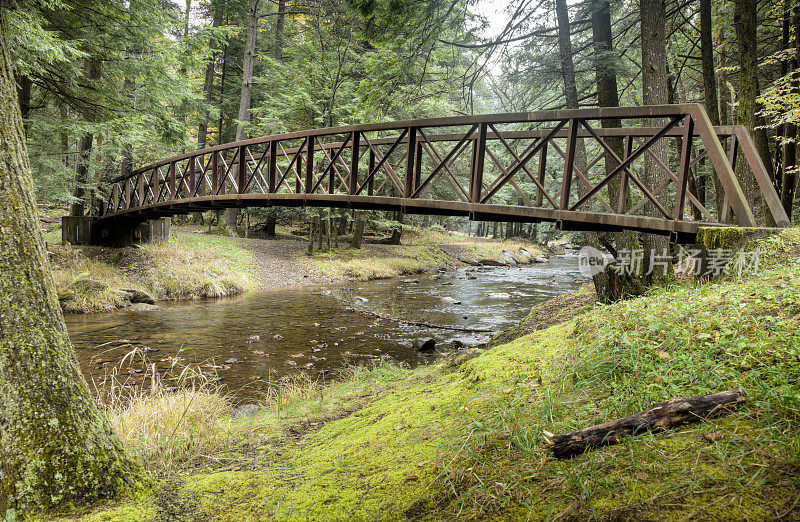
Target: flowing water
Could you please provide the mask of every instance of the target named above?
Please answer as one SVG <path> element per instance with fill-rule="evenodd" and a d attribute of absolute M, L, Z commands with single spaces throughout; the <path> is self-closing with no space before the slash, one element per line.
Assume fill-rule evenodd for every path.
<path fill-rule="evenodd" d="M 534 304 L 576 289 L 587 281 L 578 273 L 576 256 L 556 256 L 546 264 L 508 268 L 463 268 L 442 273 L 436 272 L 400 279 L 255 292 L 229 299 L 159 303 L 159 310 L 137 312 L 128 310 L 86 315 L 66 316 L 70 336 L 87 379 L 101 382 L 135 346 L 140 350 L 125 363 L 145 355 L 161 373 L 191 365 L 224 384 L 241 401 L 257 400 L 276 380 L 302 371 L 316 379 L 343 367 L 389 357 L 414 365 L 429 361 L 462 345 L 476 345 L 487 341 L 495 333 L 520 322 Z M 414 342 L 429 337 L 436 340 L 436 354 L 422 354 L 414 348 Z M 136 380 L 139 370 L 128 367 L 128 385 L 143 385 Z M 410 322 L 437 326 L 418 326 Z"/>

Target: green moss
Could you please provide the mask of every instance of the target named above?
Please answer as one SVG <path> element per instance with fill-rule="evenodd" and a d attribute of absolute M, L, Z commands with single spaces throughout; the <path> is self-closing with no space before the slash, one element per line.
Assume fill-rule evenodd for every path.
<path fill-rule="evenodd" d="M 746 232 L 743 228 L 737 227 L 701 227 L 698 232 L 697 236 L 696 243 L 703 246 L 707 250 L 722 248 L 732 248 L 738 245 L 745 237 Z"/>
<path fill-rule="evenodd" d="M 83 516 L 80 518 L 88 522 L 98 522 L 127 520 L 134 521 L 153 520 L 158 518 L 159 511 L 157 506 L 148 500 L 140 499 L 131 499 L 120 502 L 110 503 L 105 506 Z M 63 518 L 52 518 L 59 521 L 74 520 L 75 516 L 74 513 Z"/>
<path fill-rule="evenodd" d="M 597 297 L 593 289 L 585 287 L 574 293 L 561 296 L 536 305 L 531 310 L 525 318 L 518 324 L 494 336 L 488 344 L 488 347 L 498 346 L 519 338 L 528 334 L 571 319 L 580 314 L 585 313 L 595 306 Z"/>

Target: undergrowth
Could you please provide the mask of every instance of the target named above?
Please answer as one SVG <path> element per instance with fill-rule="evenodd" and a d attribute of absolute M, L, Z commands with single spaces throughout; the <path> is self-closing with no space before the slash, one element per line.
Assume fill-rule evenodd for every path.
<path fill-rule="evenodd" d="M 436 246 L 395 246 L 390 249 L 377 251 L 365 249 L 359 250 L 344 248 L 315 252 L 309 261 L 322 277 L 334 279 L 347 279 L 363 281 L 395 277 L 401 275 L 418 273 L 426 269 L 451 263 L 452 259 Z"/>
<path fill-rule="evenodd" d="M 93 247 L 50 246 L 52 271 L 62 308 L 67 312 L 80 313 L 112 310 L 126 304 L 125 289 L 141 290 L 149 294 L 156 300 L 230 296 L 254 287 L 252 272 L 252 254 L 226 238 L 210 236 L 192 236 L 176 234 L 170 242 L 117 249 Z"/>
<path fill-rule="evenodd" d="M 543 253 L 535 243 L 516 240 L 492 240 L 470 237 L 463 234 L 438 232 L 411 227 L 404 231 L 403 245 L 365 245 L 362 249 L 338 248 L 314 252 L 313 256 L 309 258 L 303 256 L 322 277 L 363 281 L 388 278 L 416 273 L 439 266 L 458 264 L 457 256 L 463 254 L 479 258 L 499 258 L 505 249 L 516 253 L 519 248 L 526 248 L 535 255 Z"/>
<path fill-rule="evenodd" d="M 495 401 L 483 411 L 465 419 L 461 435 L 460 465 L 446 469 L 452 497 L 447 510 L 472 517 L 503 511 L 548 520 L 584 518 L 621 519 L 762 519 L 790 515 L 800 497 L 800 370 L 800 339 L 797 335 L 800 318 L 800 263 L 796 229 L 761 243 L 766 271 L 749 281 L 737 280 L 686 287 L 676 286 L 660 289 L 649 296 L 608 306 L 599 305 L 571 321 L 497 348 L 502 351 L 538 350 L 547 343 L 562 344 L 563 354 L 551 362 L 543 384 L 530 371 L 516 373 L 512 382 L 495 383 Z M 657 402 L 674 397 L 698 395 L 741 387 L 748 391 L 748 404 L 733 415 L 661 434 L 650 434 L 625 440 L 622 445 L 589 452 L 566 461 L 553 461 L 547 447 L 547 433 L 564 433 L 636 413 Z"/>

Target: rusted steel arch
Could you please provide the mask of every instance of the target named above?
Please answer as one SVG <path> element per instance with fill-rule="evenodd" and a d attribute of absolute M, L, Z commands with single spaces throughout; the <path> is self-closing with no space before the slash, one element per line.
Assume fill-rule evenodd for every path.
<path fill-rule="evenodd" d="M 169 158 L 111 181 L 107 197 L 94 209 L 99 221 L 135 220 L 228 207 L 267 206 L 321 206 L 463 216 L 476 220 L 554 222 L 564 229 L 601 230 L 629 229 L 673 236 L 675 240 L 692 240 L 700 226 L 788 226 L 789 219 L 744 126 L 713 127 L 700 104 L 683 105 L 577 109 L 392 122 L 298 131 L 220 145 Z M 761 192 L 755 201 L 748 201 L 735 174 L 736 161 L 744 161 Z M 650 158 L 664 174 L 658 186 L 647 186 L 640 173 L 645 158 Z M 587 154 L 586 165 L 576 165 L 575 151 L 578 140 L 583 140 Z M 654 143 L 666 142 L 670 152 L 666 162 L 653 151 Z M 622 128 L 602 128 L 599 123 L 608 119 L 622 120 Z"/>

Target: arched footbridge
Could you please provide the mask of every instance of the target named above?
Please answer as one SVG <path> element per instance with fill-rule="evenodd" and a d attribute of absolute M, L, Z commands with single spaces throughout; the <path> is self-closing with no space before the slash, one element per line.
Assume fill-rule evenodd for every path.
<path fill-rule="evenodd" d="M 713 126 L 700 104 L 679 105 L 561 110 L 393 122 L 298 131 L 218 145 L 160 161 L 112 181 L 93 212 L 94 228 L 107 237 L 114 229 L 164 216 L 232 207 L 275 206 L 319 206 L 458 216 L 487 221 L 555 222 L 562 230 L 630 230 L 669 235 L 676 241 L 692 241 L 700 226 L 785 227 L 790 223 L 767 172 L 744 126 Z M 645 176 L 645 163 L 658 175 Z"/>

